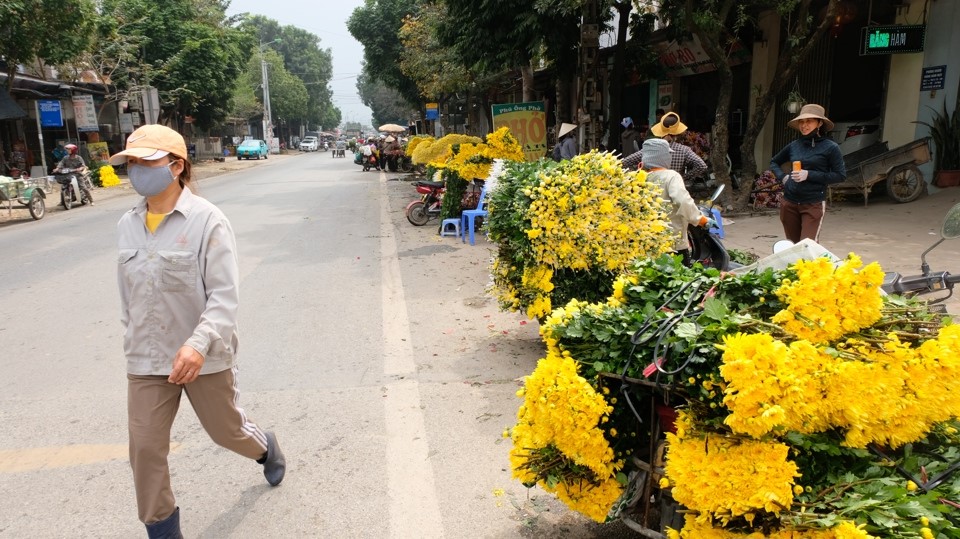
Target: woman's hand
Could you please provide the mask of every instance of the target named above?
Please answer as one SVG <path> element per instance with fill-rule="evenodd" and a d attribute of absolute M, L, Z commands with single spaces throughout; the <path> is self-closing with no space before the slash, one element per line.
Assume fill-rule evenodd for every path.
<path fill-rule="evenodd" d="M 191 347 L 185 345 L 180 348 L 175 356 L 171 373 L 167 382 L 182 385 L 195 381 L 200 374 L 200 371 L 204 362 L 204 356 Z"/>

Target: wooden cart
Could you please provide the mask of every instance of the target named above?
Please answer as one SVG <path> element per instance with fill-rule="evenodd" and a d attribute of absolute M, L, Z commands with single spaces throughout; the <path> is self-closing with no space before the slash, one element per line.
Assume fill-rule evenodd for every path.
<path fill-rule="evenodd" d="M 876 183 L 885 182 L 886 192 L 894 200 L 901 203 L 911 202 L 921 196 L 926 190 L 926 184 L 918 167 L 930 160 L 929 138 L 923 138 L 891 150 L 888 149 L 886 142 L 881 142 L 850 154 L 844 157 L 847 175 L 844 182 L 829 186 L 829 197 L 831 202 L 836 194 L 854 193 L 862 195 L 866 207 L 870 191 Z"/>

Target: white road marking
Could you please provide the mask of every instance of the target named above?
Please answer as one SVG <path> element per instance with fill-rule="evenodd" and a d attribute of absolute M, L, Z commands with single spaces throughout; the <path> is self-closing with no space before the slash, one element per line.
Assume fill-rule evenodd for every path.
<path fill-rule="evenodd" d="M 394 379 L 386 384 L 385 406 L 387 482 L 389 498 L 389 536 L 393 538 L 440 538 L 444 535 L 426 432 L 412 347 L 409 322 L 403 290 L 395 230 L 390 216 L 385 174 L 380 173 L 381 226 L 381 271 L 384 365 L 384 376 Z"/>

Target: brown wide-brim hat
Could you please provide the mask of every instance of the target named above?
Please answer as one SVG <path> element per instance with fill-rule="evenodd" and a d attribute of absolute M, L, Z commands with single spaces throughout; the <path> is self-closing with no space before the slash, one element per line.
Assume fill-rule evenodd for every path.
<path fill-rule="evenodd" d="M 654 125 L 650 128 L 654 135 L 658 137 L 662 137 L 666 135 L 679 135 L 683 133 L 687 130 L 687 126 L 680 121 L 679 115 L 674 112 L 668 112 L 661 117 L 660 122 Z"/>
<path fill-rule="evenodd" d="M 796 117 L 789 121 L 787 125 L 794 129 L 799 130 L 798 124 L 800 120 L 812 118 L 821 120 L 823 123 L 827 131 L 832 131 L 834 127 L 834 123 L 825 116 L 825 110 L 822 106 L 815 104 L 807 104 L 802 107 L 800 112 Z"/>
<path fill-rule="evenodd" d="M 110 165 L 121 165 L 126 163 L 128 157 L 134 157 L 146 160 L 155 160 L 171 154 L 181 159 L 186 159 L 188 155 L 184 138 L 176 131 L 168 127 L 157 124 L 148 124 L 140 127 L 130 134 L 127 139 L 125 149 L 110 157 L 109 161 Z"/>

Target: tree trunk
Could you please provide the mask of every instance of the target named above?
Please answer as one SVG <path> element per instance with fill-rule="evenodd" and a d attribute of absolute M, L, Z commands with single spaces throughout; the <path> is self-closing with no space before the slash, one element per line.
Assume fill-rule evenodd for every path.
<path fill-rule="evenodd" d="M 633 7 L 632 0 L 628 0 L 624 2 L 618 2 L 614 4 L 619 14 L 619 19 L 616 48 L 614 55 L 614 66 L 609 80 L 610 102 L 608 114 L 608 126 L 609 138 L 607 142 L 607 151 L 619 150 L 625 155 L 629 153 L 620 148 L 620 136 L 622 128 L 619 121 L 622 116 L 622 99 L 624 79 L 627 34 L 629 23 L 629 16 Z"/>
<path fill-rule="evenodd" d="M 520 66 L 522 82 L 522 94 L 523 102 L 529 102 L 534 100 L 534 72 L 532 64 L 529 61 Z"/>

